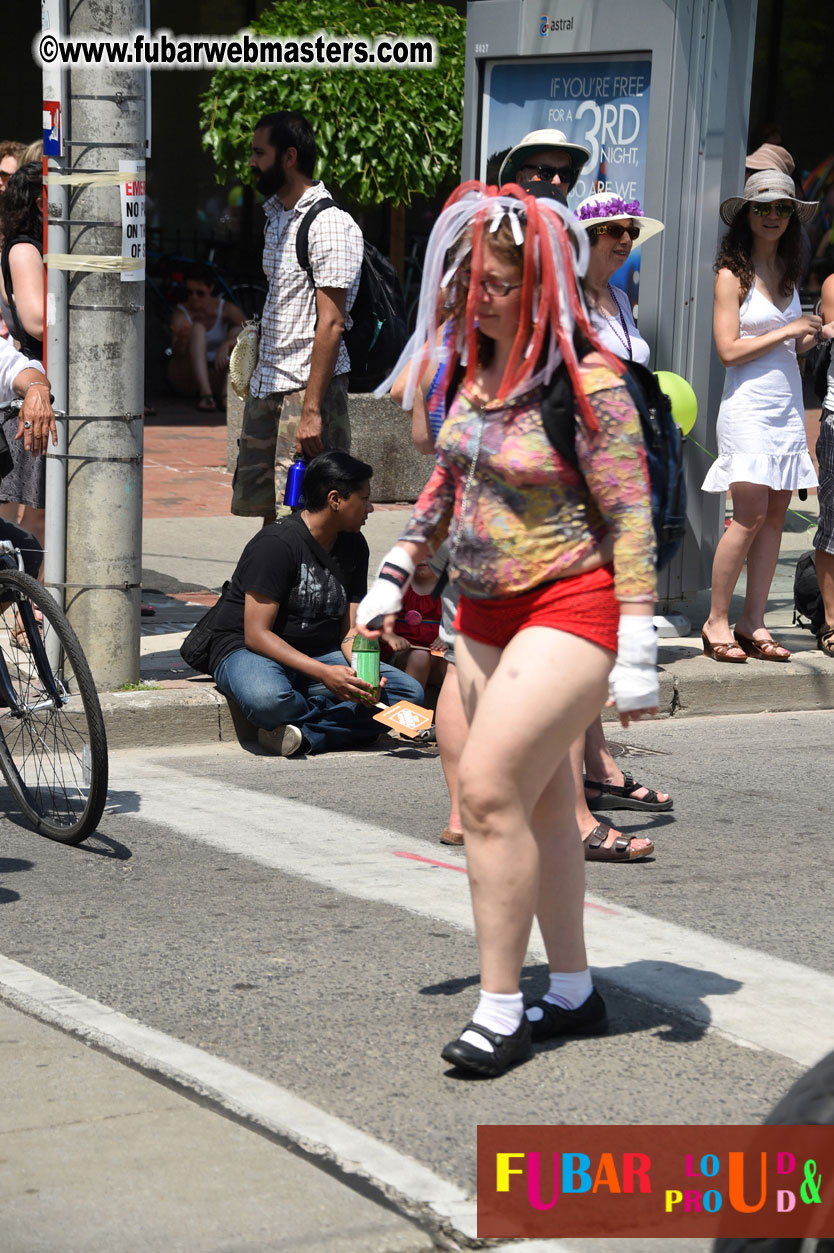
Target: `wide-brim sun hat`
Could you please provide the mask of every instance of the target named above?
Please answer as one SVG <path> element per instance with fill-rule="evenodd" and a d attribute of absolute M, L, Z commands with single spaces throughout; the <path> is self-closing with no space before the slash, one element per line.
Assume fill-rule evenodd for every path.
<path fill-rule="evenodd" d="M 576 177 L 582 168 L 590 159 L 590 150 L 582 145 L 569 141 L 564 132 L 553 128 L 536 130 L 525 135 L 518 145 L 512 148 L 503 161 L 499 171 L 499 186 L 513 181 L 529 155 L 544 148 L 556 148 L 567 151 L 571 158 L 573 173 Z"/>
<path fill-rule="evenodd" d="M 659 220 L 644 215 L 638 200 L 625 201 L 611 192 L 600 192 L 587 197 L 574 208 L 582 226 L 588 229 L 612 221 L 626 221 L 631 220 L 640 227 L 640 236 L 634 243 L 639 247 L 649 239 L 663 231 L 665 225 Z"/>
<path fill-rule="evenodd" d="M 751 171 L 774 170 L 780 171 L 789 175 L 793 174 L 795 167 L 795 163 L 789 152 L 781 146 L 770 144 L 763 144 L 756 150 L 748 154 L 745 160 L 745 168 Z"/>
<path fill-rule="evenodd" d="M 739 212 L 753 203 L 772 203 L 778 201 L 790 201 L 800 222 L 804 223 L 809 222 L 815 215 L 820 201 L 802 201 L 796 197 L 794 181 L 790 175 L 774 170 L 762 170 L 755 173 L 748 178 L 741 196 L 730 197 L 720 205 L 720 216 L 727 225 L 732 225 Z"/>

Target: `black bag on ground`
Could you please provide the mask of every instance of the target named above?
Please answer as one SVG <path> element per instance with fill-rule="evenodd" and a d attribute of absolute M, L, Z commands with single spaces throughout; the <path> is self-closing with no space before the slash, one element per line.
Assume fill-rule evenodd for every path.
<path fill-rule="evenodd" d="M 230 583 L 226 581 L 223 585 L 220 596 L 217 601 L 194 626 L 184 640 L 180 648 L 180 654 L 187 665 L 199 673 L 211 673 L 209 668 L 211 641 L 216 618 Z"/>
<path fill-rule="evenodd" d="M 825 614 L 815 566 L 815 549 L 801 555 L 796 564 L 794 583 L 794 607 L 793 624 L 809 630 L 816 636 L 825 624 Z M 805 623 L 802 618 L 809 619 Z"/>
<path fill-rule="evenodd" d="M 656 566 L 659 571 L 667 565 L 679 547 L 685 533 L 686 521 L 686 487 L 683 463 L 683 443 L 680 431 L 673 419 L 670 400 L 662 391 L 655 375 L 645 367 L 633 361 L 626 361 L 625 381 L 639 414 L 644 442 L 651 495 L 652 515 L 656 539 Z M 573 390 L 566 367 L 561 364 L 543 395 L 542 417 L 545 430 L 552 445 L 575 469 L 579 469 L 575 446 L 575 414 Z"/>
<path fill-rule="evenodd" d="M 804 373 L 806 378 L 810 377 L 814 391 L 820 402 L 824 402 L 828 391 L 828 373 L 831 360 L 832 346 L 833 340 L 825 340 L 821 343 L 817 344 L 804 356 Z"/>
<path fill-rule="evenodd" d="M 353 391 L 373 390 L 393 369 L 408 338 L 403 293 L 397 273 L 389 260 L 363 236 L 364 252 L 359 287 L 350 314 L 353 326 L 343 335 L 350 361 L 350 386 Z M 296 238 L 296 252 L 298 263 L 313 281 L 312 268 L 309 261 L 308 237 L 311 224 L 319 213 L 335 205 L 332 199 L 324 198 L 315 202 L 305 215 L 299 227 Z"/>

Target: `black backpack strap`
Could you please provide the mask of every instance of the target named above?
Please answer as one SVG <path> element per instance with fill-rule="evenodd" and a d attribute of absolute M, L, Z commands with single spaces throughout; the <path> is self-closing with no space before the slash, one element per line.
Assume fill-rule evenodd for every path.
<path fill-rule="evenodd" d="M 309 259 L 309 234 L 312 223 L 319 213 L 337 205 L 330 197 L 325 197 L 316 201 L 304 215 L 298 229 L 296 236 L 296 256 L 299 265 L 307 274 L 314 285 L 311 263 Z"/>
<path fill-rule="evenodd" d="M 542 409 L 542 422 L 547 436 L 551 444 L 567 464 L 578 471 L 579 466 L 575 443 L 576 427 L 574 392 L 566 366 L 563 361 L 557 368 L 551 378 L 544 386 L 541 403 Z"/>

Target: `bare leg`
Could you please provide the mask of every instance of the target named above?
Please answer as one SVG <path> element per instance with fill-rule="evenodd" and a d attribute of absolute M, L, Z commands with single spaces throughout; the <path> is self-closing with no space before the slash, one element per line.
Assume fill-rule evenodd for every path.
<path fill-rule="evenodd" d="M 703 628 L 707 639 L 714 644 L 726 643 L 732 639 L 729 618 L 731 598 L 749 550 L 767 515 L 769 489 L 761 485 L 734 482 L 731 486 L 734 516 L 718 544 L 713 564 L 710 614 Z M 728 656 L 745 657 L 743 649 L 734 647 L 728 651 Z"/>
<path fill-rule="evenodd" d="M 0 518 L 19 524 L 22 514 L 23 506 L 16 502 L 0 502 Z"/>
<path fill-rule="evenodd" d="M 623 773 L 617 765 L 609 749 L 605 738 L 601 716 L 598 716 L 586 731 L 584 742 L 584 762 L 586 778 L 616 786 L 623 786 Z M 644 799 L 648 794 L 648 789 L 642 786 L 633 793 L 634 799 Z M 663 802 L 669 799 L 668 794 L 657 792 L 658 800 Z M 591 796 L 599 795 L 591 789 Z"/>
<path fill-rule="evenodd" d="M 400 668 L 420 683 L 425 690 L 429 677 L 431 666 L 431 654 L 421 649 L 409 649 Z"/>
<path fill-rule="evenodd" d="M 815 561 L 818 580 L 823 601 L 826 625 L 834 626 L 834 555 L 817 549 L 815 553 Z"/>
<path fill-rule="evenodd" d="M 784 522 L 791 495 L 790 491 L 775 491 L 768 489 L 767 509 L 765 518 L 750 546 L 747 557 L 747 583 L 745 600 L 742 612 L 736 625 L 740 633 L 753 638 L 770 639 L 770 634 L 764 626 L 764 615 L 781 544 Z"/>
<path fill-rule="evenodd" d="M 563 760 L 533 810 L 531 825 L 539 850 L 539 890 L 536 911 L 551 970 L 566 973 L 584 971 L 588 965 L 584 941 L 583 917 L 585 886 L 585 865 L 574 817 L 574 782 L 569 761 Z M 556 884 L 561 902 L 558 909 L 553 908 L 552 900 Z"/>
<path fill-rule="evenodd" d="M 436 712 L 436 734 L 442 767 L 450 799 L 448 828 L 452 833 L 462 832 L 458 795 L 458 771 L 459 763 L 468 732 L 468 724 L 463 708 L 455 665 L 449 664 L 438 698 Z"/>
<path fill-rule="evenodd" d="M 583 776 L 583 762 L 586 758 L 586 748 L 588 732 L 577 737 L 571 746 L 569 755 L 572 780 L 575 822 L 582 841 L 599 825 L 600 819 L 593 814 L 588 805 Z M 642 837 L 632 837 L 632 849 L 650 853 L 655 847 L 650 839 Z M 622 834 L 622 831 L 612 826 L 605 840 L 605 847 L 611 847 Z M 597 781 L 609 781 L 595 774 L 591 776 Z M 601 728 L 601 720 L 598 716 L 596 721 Z M 606 746 L 605 753 L 610 757 Z M 592 722 L 591 729 L 596 725 Z"/>
<path fill-rule="evenodd" d="M 578 887 L 574 873 L 549 883 L 550 891 L 539 896 L 540 859 L 538 842 L 532 826 L 534 810 L 553 776 L 566 759 L 572 742 L 583 732 L 603 702 L 612 658 L 606 651 L 578 637 L 536 626 L 520 632 L 503 651 L 459 636 L 456 648 L 459 680 L 470 730 L 460 763 L 460 793 L 470 884 L 481 962 L 482 989 L 492 993 L 516 994 L 534 912 L 540 910 L 549 935 L 560 938 L 565 950 L 553 959 L 559 970 L 584 958 L 580 912 L 572 898 Z M 580 857 L 568 774 L 557 783 L 559 834 L 552 837 L 575 845 L 574 857 Z"/>
<path fill-rule="evenodd" d="M 212 389 L 209 377 L 209 371 L 207 353 L 207 329 L 196 321 L 192 327 L 188 345 L 189 358 L 192 371 L 197 382 L 200 397 L 213 396 Z"/>

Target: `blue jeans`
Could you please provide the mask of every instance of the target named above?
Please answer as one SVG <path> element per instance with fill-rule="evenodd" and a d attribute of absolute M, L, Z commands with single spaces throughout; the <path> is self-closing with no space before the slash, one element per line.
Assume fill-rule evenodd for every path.
<path fill-rule="evenodd" d="M 352 701 L 339 702 L 323 684 L 302 673 L 242 647 L 221 660 L 214 673 L 214 679 L 219 691 L 236 701 L 248 719 L 257 727 L 270 730 L 280 724 L 292 723 L 301 730 L 307 742 L 309 752 L 314 753 L 372 743 L 382 732 L 380 724 L 373 721 L 374 710 Z M 421 705 L 424 699 L 423 689 L 415 679 L 394 667 L 381 662 L 381 674 L 387 681 L 379 699 L 390 705 L 404 699 Z M 347 662 L 341 649 L 318 656 L 316 660 L 327 665 L 346 666 Z"/>

